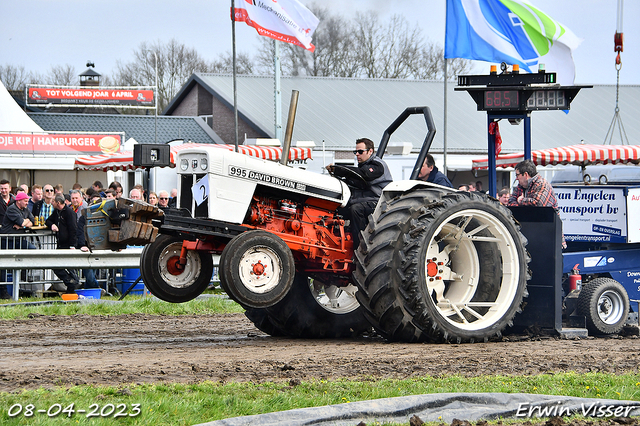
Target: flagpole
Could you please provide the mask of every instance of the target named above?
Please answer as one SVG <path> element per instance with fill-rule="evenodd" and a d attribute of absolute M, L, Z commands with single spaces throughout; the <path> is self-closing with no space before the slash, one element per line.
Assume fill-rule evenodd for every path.
<path fill-rule="evenodd" d="M 234 1 L 236 0 L 231 0 L 231 7 L 232 29 L 232 57 L 233 65 L 232 63 L 233 73 L 233 88 L 234 110 L 234 119 L 235 151 L 239 153 L 238 132 L 238 118 L 237 95 L 237 84 L 236 77 L 237 73 L 236 64 L 236 48 L 235 25 L 235 6 Z"/>
<path fill-rule="evenodd" d="M 447 60 L 445 57 L 444 62 L 444 112 L 443 135 L 443 152 L 444 150 L 443 159 L 443 173 L 447 176 L 447 104 L 448 106 L 447 99 L 448 101 L 447 87 L 448 73 Z"/>
<path fill-rule="evenodd" d="M 275 121 L 275 138 L 282 142 L 282 123 L 281 100 L 281 84 L 280 79 L 281 75 L 280 64 L 280 54 L 279 45 L 278 41 L 274 39 L 274 85 Z"/>

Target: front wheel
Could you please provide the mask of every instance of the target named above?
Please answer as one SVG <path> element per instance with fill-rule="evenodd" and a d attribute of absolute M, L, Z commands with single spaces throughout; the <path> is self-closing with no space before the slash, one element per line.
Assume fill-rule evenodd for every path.
<path fill-rule="evenodd" d="M 583 285 L 578 298 L 578 313 L 585 316 L 587 324 L 587 328 L 594 334 L 603 334 L 607 335 L 619 333 L 626 321 L 629 311 L 629 298 L 623 286 L 613 279 L 600 277 L 593 280 Z"/>
<path fill-rule="evenodd" d="M 155 241 L 144 248 L 141 257 L 141 275 L 143 281 L 152 294 L 164 301 L 175 303 L 185 302 L 193 299 L 202 293 L 210 283 L 213 272 L 213 260 L 211 254 L 192 250 L 187 251 L 187 261 L 185 265 L 179 264 L 183 240 L 180 238 L 168 235 L 159 235 Z"/>
<path fill-rule="evenodd" d="M 260 230 L 251 230 L 238 235 L 229 242 L 223 251 L 220 264 L 221 285 L 231 298 L 236 301 L 245 308 L 264 308 L 273 305 L 284 298 L 291 287 L 295 273 L 295 262 L 290 249 L 282 239 L 271 233 Z"/>

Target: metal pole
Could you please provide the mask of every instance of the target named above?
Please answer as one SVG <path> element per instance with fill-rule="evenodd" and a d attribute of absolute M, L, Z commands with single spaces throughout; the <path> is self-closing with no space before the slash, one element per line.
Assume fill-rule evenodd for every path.
<path fill-rule="evenodd" d="M 298 101 L 299 91 L 293 89 L 291 99 L 287 124 L 285 135 L 284 143 L 280 160 L 280 164 L 286 165 L 288 160 L 293 130 Z"/>
<path fill-rule="evenodd" d="M 235 9 L 234 0 L 231 0 L 231 4 L 232 34 L 232 49 L 233 71 L 233 87 L 234 109 L 234 123 L 235 147 L 235 151 L 239 153 L 238 132 L 238 118 L 237 95 L 237 81 L 236 77 L 237 73 L 236 64 L 236 47 L 235 24 Z"/>
<path fill-rule="evenodd" d="M 281 84 L 280 79 L 281 75 L 280 64 L 280 60 L 279 45 L 278 41 L 274 39 L 273 41 L 274 45 L 274 80 L 275 88 L 274 86 L 275 118 L 275 138 L 282 142 L 282 122 L 281 99 Z"/>
<path fill-rule="evenodd" d="M 155 129 L 155 143 L 158 143 L 157 123 L 158 113 L 158 59 L 157 52 L 153 51 L 155 59 L 155 121 L 154 125 Z M 157 185 L 156 176 L 156 169 L 154 166 L 153 171 L 153 178 L 154 191 L 156 188 L 156 183 Z M 152 189 L 148 188 L 149 192 Z"/>
<path fill-rule="evenodd" d="M 443 135 L 443 173 L 447 176 L 447 108 L 448 102 L 447 85 L 448 73 L 447 60 L 445 57 L 444 64 L 444 112 Z"/>

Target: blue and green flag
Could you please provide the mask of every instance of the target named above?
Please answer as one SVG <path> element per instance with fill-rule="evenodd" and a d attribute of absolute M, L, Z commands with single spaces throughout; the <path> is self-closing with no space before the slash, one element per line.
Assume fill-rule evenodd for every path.
<path fill-rule="evenodd" d="M 445 58 L 463 58 L 498 63 L 519 64 L 521 69 L 530 72 L 536 72 L 539 64 L 544 64 L 546 71 L 557 73 L 558 82 L 564 85 L 574 84 L 575 70 L 572 52 L 582 41 L 567 28 L 525 0 L 447 0 L 445 51 Z"/>

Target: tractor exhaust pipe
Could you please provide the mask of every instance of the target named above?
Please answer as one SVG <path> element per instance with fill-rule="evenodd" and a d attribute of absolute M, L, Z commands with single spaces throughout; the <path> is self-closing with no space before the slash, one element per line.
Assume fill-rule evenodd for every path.
<path fill-rule="evenodd" d="M 292 136 L 296 113 L 299 93 L 300 92 L 296 90 L 292 90 L 292 94 L 291 99 L 287 124 L 285 134 L 284 140 L 284 144 L 282 150 L 282 154 L 279 162 L 283 165 L 287 165 L 291 143 Z"/>

